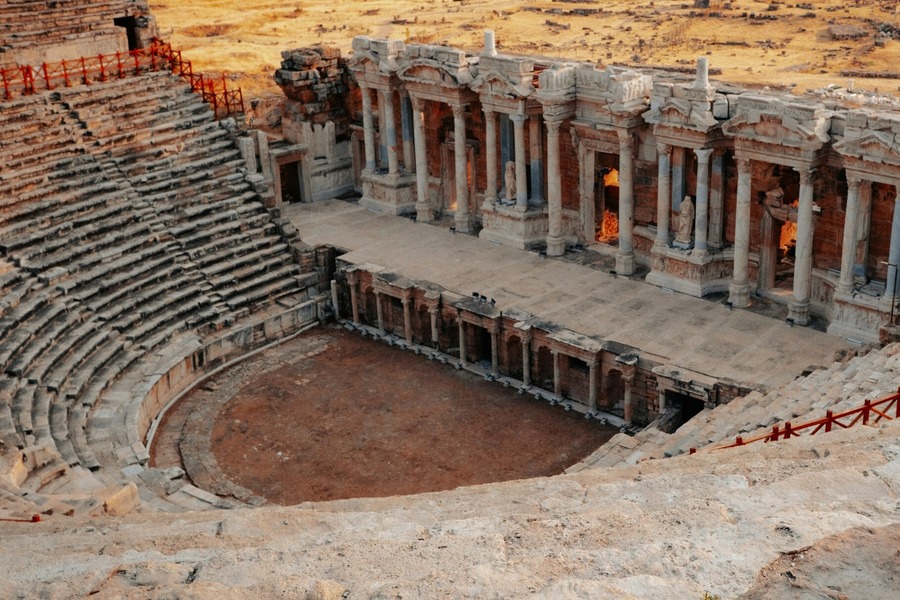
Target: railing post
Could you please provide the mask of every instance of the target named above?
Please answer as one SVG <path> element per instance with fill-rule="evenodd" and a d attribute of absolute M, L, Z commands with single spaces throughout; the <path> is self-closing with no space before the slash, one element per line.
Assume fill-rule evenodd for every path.
<path fill-rule="evenodd" d="M 82 75 L 83 78 L 82 81 L 84 85 L 90 85 L 90 83 L 87 72 L 86 62 L 84 57 L 81 57 L 80 62 L 81 63 Z"/>
<path fill-rule="evenodd" d="M 98 54 L 98 59 L 100 71 L 100 81 L 105 82 L 106 80 L 106 72 L 103 60 L 104 56 L 102 54 Z"/>
<path fill-rule="evenodd" d="M 23 78 L 24 88 L 24 94 L 27 95 L 31 94 L 35 92 L 34 83 L 34 75 L 33 70 L 31 66 L 25 65 L 21 70 Z"/>
<path fill-rule="evenodd" d="M 772 432 L 770 436 L 770 440 L 773 441 L 777 441 L 779 440 L 780 432 L 779 427 L 780 426 L 777 425 L 773 426 Z"/>
<path fill-rule="evenodd" d="M 825 432 L 832 432 L 832 424 L 834 420 L 833 415 L 833 410 L 827 410 L 826 415 L 827 420 L 825 426 Z"/>
<path fill-rule="evenodd" d="M 0 69 L 0 78 L 2 78 L 5 99 L 9 100 L 12 96 L 11 95 L 9 81 L 6 69 Z"/>
<path fill-rule="evenodd" d="M 790 422 L 786 422 L 784 428 L 783 435 L 785 440 L 789 439 L 792 437 L 793 433 L 792 429 L 791 424 Z"/>
<path fill-rule="evenodd" d="M 65 87 L 71 87 L 66 61 L 62 59 L 61 64 L 62 68 Z"/>
<path fill-rule="evenodd" d="M 132 51 L 132 55 L 134 60 L 135 75 L 137 75 L 141 73 L 140 64 L 139 51 Z"/>
<path fill-rule="evenodd" d="M 743 440 L 742 436 L 738 436 L 736 439 L 735 445 L 738 446 L 742 446 L 743 444 Z"/>
<path fill-rule="evenodd" d="M 864 401 L 863 410 L 862 420 L 864 425 L 868 424 L 871 408 L 871 403 L 868 399 Z"/>
<path fill-rule="evenodd" d="M 53 89 L 50 81 L 50 76 L 48 71 L 48 67 L 45 61 L 42 65 L 42 71 L 47 91 Z"/>

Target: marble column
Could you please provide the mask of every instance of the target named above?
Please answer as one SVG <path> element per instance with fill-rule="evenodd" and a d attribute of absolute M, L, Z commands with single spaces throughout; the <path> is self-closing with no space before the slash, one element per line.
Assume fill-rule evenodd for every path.
<path fill-rule="evenodd" d="M 632 403 L 632 388 L 634 380 L 634 374 L 623 373 L 624 390 L 623 405 L 623 418 L 626 425 L 632 425 L 632 414 L 633 410 Z"/>
<path fill-rule="evenodd" d="M 364 135 L 365 159 L 365 169 L 370 172 L 375 171 L 376 167 L 375 140 L 375 135 L 370 91 L 368 86 L 360 84 L 361 91 Z"/>
<path fill-rule="evenodd" d="M 417 195 L 416 202 L 416 222 L 428 223 L 432 221 L 432 210 L 427 197 L 427 176 L 428 172 L 423 107 L 424 100 L 413 96 L 411 100 L 413 108 L 413 133 L 415 150 Z"/>
<path fill-rule="evenodd" d="M 724 170 L 724 151 L 717 149 L 713 154 L 710 181 L 710 208 L 708 242 L 709 246 L 718 249 L 723 248 L 725 183 Z"/>
<path fill-rule="evenodd" d="M 898 269 L 900 269 L 900 192 L 899 190 L 894 202 L 890 243 L 888 259 L 889 265 L 886 286 L 886 294 L 892 297 L 896 296 L 900 290 L 898 290 Z M 894 269 L 889 266 L 894 264 Z"/>
<path fill-rule="evenodd" d="M 385 330 L 382 297 L 381 293 L 376 291 L 374 294 L 376 301 L 377 321 L 377 325 L 380 333 L 384 334 Z"/>
<path fill-rule="evenodd" d="M 630 131 L 618 129 L 620 151 L 619 156 L 619 239 L 618 252 L 616 256 L 616 270 L 619 275 L 633 275 L 635 266 L 633 244 L 634 207 L 633 194 L 633 171 L 634 139 Z"/>
<path fill-rule="evenodd" d="M 865 281 L 867 271 L 869 247 L 869 237 L 871 226 L 872 202 L 872 182 L 867 180 L 862 180 L 860 187 L 860 217 L 858 221 L 857 233 L 856 237 L 857 241 L 855 258 L 854 271 L 857 281 L 861 283 Z"/>
<path fill-rule="evenodd" d="M 562 399 L 562 391 L 561 372 L 559 351 L 555 350 L 552 350 L 553 366 L 553 377 L 554 389 L 553 391 L 557 398 Z"/>
<path fill-rule="evenodd" d="M 408 93 L 404 91 L 400 95 L 402 138 L 403 162 L 404 167 L 407 172 L 412 172 L 414 169 L 414 155 L 412 125 L 412 112 Z"/>
<path fill-rule="evenodd" d="M 438 312 L 438 307 L 429 307 L 428 310 L 430 318 L 431 332 L 431 337 L 432 345 L 435 349 L 439 349 L 439 335 L 437 318 Z"/>
<path fill-rule="evenodd" d="M 562 209 L 559 143 L 559 132 L 561 121 L 545 121 L 547 130 L 548 160 L 548 220 L 547 255 L 552 256 L 562 256 L 565 251 L 565 242 L 562 236 Z"/>
<path fill-rule="evenodd" d="M 499 375 L 499 330 L 496 326 L 489 330 L 491 346 L 491 374 L 495 377 Z"/>
<path fill-rule="evenodd" d="M 335 320 L 340 320 L 339 300 L 338 289 L 338 285 L 336 279 L 332 279 L 330 283 L 330 289 Z"/>
<path fill-rule="evenodd" d="M 534 115 L 529 118 L 530 146 L 530 170 L 531 192 L 530 204 L 538 206 L 544 204 L 543 189 L 542 140 L 540 123 L 542 119 L 538 116 Z"/>
<path fill-rule="evenodd" d="M 464 368 L 467 364 L 466 349 L 466 335 L 465 324 L 460 315 L 458 319 L 459 347 L 459 353 L 460 363 Z"/>
<path fill-rule="evenodd" d="M 357 298 L 358 276 L 354 271 L 347 274 L 348 285 L 350 292 L 350 300 L 351 304 L 352 318 L 354 325 L 359 325 L 360 321 L 359 314 L 358 300 Z"/>
<path fill-rule="evenodd" d="M 518 210 L 527 211 L 528 200 L 526 158 L 524 132 L 524 126 L 525 116 L 520 114 L 513 114 L 509 116 L 514 125 L 515 156 L 516 186 L 516 206 Z"/>
<path fill-rule="evenodd" d="M 813 191 L 814 169 L 798 169 L 800 176 L 799 202 L 797 216 L 797 228 L 796 249 L 793 284 L 793 297 L 789 303 L 789 311 L 788 318 L 798 325 L 808 325 L 811 289 L 813 235 L 813 208 L 814 200 Z"/>
<path fill-rule="evenodd" d="M 399 171 L 399 162 L 397 148 L 397 137 L 393 99 L 393 92 L 390 90 L 380 90 L 381 101 L 384 107 L 384 114 L 385 144 L 387 148 L 388 168 L 389 175 L 397 175 Z"/>
<path fill-rule="evenodd" d="M 404 322 L 404 336 L 407 343 L 412 344 L 413 340 L 412 331 L 411 315 L 410 298 L 405 297 L 401 298 L 401 302 L 403 310 Z"/>
<path fill-rule="evenodd" d="M 658 178 L 657 201 L 657 233 L 654 246 L 663 247 L 669 244 L 671 206 L 670 201 L 671 172 L 670 163 L 670 156 L 672 149 L 670 145 L 659 143 L 657 147 L 658 155 Z"/>
<path fill-rule="evenodd" d="M 685 153 L 685 148 L 680 146 L 675 146 L 672 150 L 671 163 L 672 171 L 671 180 L 672 202 L 672 209 L 677 212 L 680 212 L 680 206 L 685 194 L 685 179 L 684 175 Z"/>
<path fill-rule="evenodd" d="M 471 228 L 468 201 L 468 181 L 465 112 L 465 107 L 461 105 L 453 105 L 452 110 L 454 118 L 454 145 L 455 167 L 455 185 L 457 206 L 455 216 L 456 230 L 462 233 L 469 233 Z"/>
<path fill-rule="evenodd" d="M 589 413 L 596 413 L 597 409 L 599 361 L 595 359 L 588 363 L 589 369 L 589 404 L 588 409 Z"/>
<path fill-rule="evenodd" d="M 750 229 L 751 211 L 751 159 L 737 158 L 738 170 L 737 192 L 736 201 L 734 255 L 733 274 L 733 279 L 729 287 L 729 301 L 735 308 L 747 308 L 750 304 L 749 264 Z"/>
<path fill-rule="evenodd" d="M 856 253 L 856 243 L 857 226 L 859 218 L 860 179 L 855 177 L 848 177 L 847 186 L 848 184 L 842 245 L 840 280 L 837 287 L 837 291 L 843 293 L 852 293 L 854 286 L 854 261 Z"/>
<path fill-rule="evenodd" d="M 694 150 L 698 163 L 697 169 L 695 225 L 695 237 L 693 255 L 704 256 L 708 251 L 709 198 L 709 160 L 712 153 L 712 148 Z"/>
<path fill-rule="evenodd" d="M 498 172 L 497 145 L 497 113 L 489 109 L 484 109 L 485 123 L 486 149 L 486 177 L 487 187 L 485 193 L 484 206 L 491 206 L 496 202 L 498 186 L 497 177 Z"/>
<path fill-rule="evenodd" d="M 532 334 L 529 328 L 525 333 L 522 338 L 523 385 L 527 387 L 531 384 L 530 372 L 531 368 L 531 347 Z"/>

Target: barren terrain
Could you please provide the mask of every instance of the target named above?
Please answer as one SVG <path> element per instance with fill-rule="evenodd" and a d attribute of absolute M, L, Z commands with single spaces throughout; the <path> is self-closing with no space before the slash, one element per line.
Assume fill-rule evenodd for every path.
<path fill-rule="evenodd" d="M 286 505 L 309 501 L 424 493 L 469 485 L 557 474 L 588 455 L 618 431 L 584 419 L 580 413 L 568 412 L 479 377 L 338 328 L 318 328 L 286 344 L 274 347 L 196 389 L 172 409 L 155 440 L 153 454 L 155 466 L 185 466 L 195 483 L 209 490 L 220 483 L 207 480 L 196 464 L 204 464 L 203 455 L 214 454 L 220 475 L 273 503 Z"/>
<path fill-rule="evenodd" d="M 237 3 L 223 0 L 150 0 L 164 37 L 180 49 L 204 72 L 227 72 L 244 88 L 247 98 L 278 92 L 271 78 L 279 63 L 281 50 L 319 44 L 335 45 L 348 54 L 353 35 L 400 38 L 410 42 L 445 44 L 475 51 L 481 49 L 483 29 L 495 30 L 500 52 L 533 54 L 610 64 L 681 67 L 691 66 L 698 55 L 709 55 L 711 68 L 722 70 L 715 78 L 736 83 L 793 87 L 798 91 L 833 84 L 845 86 L 852 70 L 855 87 L 896 94 L 899 78 L 861 78 L 859 73 L 900 72 L 900 39 L 883 39 L 876 44 L 876 33 L 900 25 L 895 0 L 818 0 L 810 2 L 743 0 L 711 0 L 709 9 L 695 9 L 693 0 L 619 1 L 538 0 L 518 2 L 491 0 L 350 0 L 341 3 L 258 0 Z M 828 31 L 831 25 L 858 26 L 864 35 L 856 40 L 834 40 Z"/>

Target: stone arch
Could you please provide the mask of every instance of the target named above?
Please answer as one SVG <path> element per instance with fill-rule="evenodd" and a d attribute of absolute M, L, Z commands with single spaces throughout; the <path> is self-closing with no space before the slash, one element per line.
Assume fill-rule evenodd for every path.
<path fill-rule="evenodd" d="M 522 356 L 523 343 L 521 337 L 517 335 L 509 335 L 505 344 L 505 349 L 504 374 L 519 379 L 523 379 L 523 354 Z"/>

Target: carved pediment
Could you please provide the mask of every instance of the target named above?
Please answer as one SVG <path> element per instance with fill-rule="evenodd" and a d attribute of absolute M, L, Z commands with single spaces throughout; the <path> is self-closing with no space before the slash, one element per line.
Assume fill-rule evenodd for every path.
<path fill-rule="evenodd" d="M 824 120 L 813 127 L 807 124 L 794 121 L 774 115 L 762 115 L 757 118 L 746 115 L 741 115 L 725 123 L 722 128 L 726 135 L 778 145 L 811 149 L 821 148 L 829 139 L 827 124 Z"/>
<path fill-rule="evenodd" d="M 532 85 L 523 85 L 517 82 L 512 81 L 507 77 L 502 74 L 492 71 L 480 73 L 478 77 L 471 83 L 471 88 L 480 95 L 485 96 L 491 96 L 509 98 L 526 98 L 530 96 L 534 93 L 535 89 Z"/>
<path fill-rule="evenodd" d="M 867 133 L 861 137 L 853 139 L 845 139 L 835 144 L 833 149 L 842 155 L 853 157 L 868 161 L 900 165 L 900 146 L 891 131 L 875 131 Z"/>
<path fill-rule="evenodd" d="M 359 73 L 363 73 L 383 75 L 389 75 L 397 71 L 399 66 L 396 60 L 393 56 L 381 56 L 376 53 L 368 51 L 363 51 L 355 54 L 349 65 L 352 70 Z"/>
<path fill-rule="evenodd" d="M 669 98 L 660 106 L 644 113 L 644 120 L 649 123 L 669 126 L 675 128 L 687 129 L 706 133 L 720 124 L 714 117 L 708 105 L 677 98 Z"/>
<path fill-rule="evenodd" d="M 472 82 L 473 78 L 468 68 L 456 69 L 452 71 L 442 64 L 434 61 L 418 61 L 403 66 L 399 69 L 398 76 L 405 81 L 440 85 L 444 87 L 459 88 L 467 85 Z"/>

